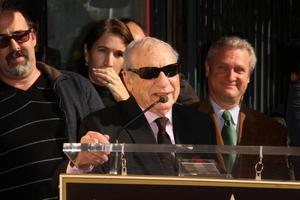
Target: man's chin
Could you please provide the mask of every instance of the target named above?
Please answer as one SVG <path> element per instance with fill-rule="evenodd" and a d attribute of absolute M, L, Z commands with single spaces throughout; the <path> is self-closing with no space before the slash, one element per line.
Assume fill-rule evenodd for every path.
<path fill-rule="evenodd" d="M 225 97 L 232 98 L 236 98 L 239 94 L 240 93 L 236 90 L 225 90 L 227 89 L 223 90 L 223 96 Z"/>
<path fill-rule="evenodd" d="M 155 109 L 160 112 L 167 112 L 171 109 L 173 104 L 172 104 L 169 102 L 165 103 L 160 103 L 155 106 Z"/>
<path fill-rule="evenodd" d="M 30 67 L 26 65 L 19 65 L 11 67 L 11 70 L 10 68 L 9 72 L 16 77 L 21 78 L 23 78 L 27 76 L 30 72 Z"/>

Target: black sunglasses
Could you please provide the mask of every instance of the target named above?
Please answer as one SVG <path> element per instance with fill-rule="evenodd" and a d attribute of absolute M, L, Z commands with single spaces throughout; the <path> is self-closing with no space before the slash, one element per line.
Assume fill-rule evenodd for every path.
<path fill-rule="evenodd" d="M 172 77 L 178 74 L 179 71 L 179 67 L 178 63 L 174 63 L 174 64 L 167 65 L 163 67 L 160 68 L 156 67 L 144 67 L 137 69 L 128 69 L 128 71 L 133 72 L 139 75 L 140 78 L 145 79 L 154 79 L 158 77 L 160 73 L 161 72 L 162 72 L 168 77 Z"/>
<path fill-rule="evenodd" d="M 0 34 L 0 48 L 4 48 L 8 46 L 9 46 L 11 39 L 13 39 L 19 44 L 21 44 L 27 42 L 29 39 L 29 34 L 32 30 L 32 28 L 29 29 L 25 31 L 17 31 L 12 33 L 14 34 L 10 35 L 6 35 Z"/>

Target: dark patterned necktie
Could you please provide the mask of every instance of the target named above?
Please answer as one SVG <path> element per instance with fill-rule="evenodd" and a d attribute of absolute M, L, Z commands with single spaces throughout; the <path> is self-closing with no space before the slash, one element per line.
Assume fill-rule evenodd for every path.
<path fill-rule="evenodd" d="M 225 110 L 222 115 L 222 117 L 224 120 L 224 124 L 222 130 L 222 134 L 223 140 L 225 145 L 236 145 L 237 141 L 237 134 L 234 126 L 233 123 L 232 117 L 229 111 Z M 235 160 L 236 155 L 232 154 L 224 154 L 223 157 L 225 162 L 227 173 L 231 173 Z"/>
<path fill-rule="evenodd" d="M 154 121 L 157 125 L 158 126 L 157 143 L 160 144 L 172 144 L 169 136 L 166 131 L 166 125 L 168 121 L 168 118 L 164 117 L 159 117 L 161 118 L 158 118 Z M 159 158 L 160 156 L 161 163 L 164 169 L 164 174 L 169 175 L 175 175 L 175 161 L 174 156 L 170 153 L 159 153 Z"/>
<path fill-rule="evenodd" d="M 168 121 L 168 118 L 164 117 L 160 117 L 155 120 L 155 124 L 156 123 L 158 127 L 158 131 L 157 140 L 158 144 L 171 144 L 171 140 L 170 140 L 169 136 L 166 131 L 166 125 Z"/>

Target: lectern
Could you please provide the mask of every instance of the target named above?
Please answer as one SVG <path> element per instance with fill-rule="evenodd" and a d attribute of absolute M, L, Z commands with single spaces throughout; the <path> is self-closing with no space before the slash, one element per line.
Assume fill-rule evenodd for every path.
<path fill-rule="evenodd" d="M 166 199 L 224 199 L 232 200 L 251 199 L 300 199 L 300 182 L 293 180 L 276 180 L 262 179 L 236 178 L 229 174 L 223 173 L 217 159 L 217 154 L 224 154 L 228 153 L 256 155 L 258 163 L 263 161 L 263 157 L 268 155 L 287 156 L 295 156 L 300 155 L 298 148 L 276 147 L 254 147 L 244 146 L 232 147 L 207 145 L 176 145 L 124 144 L 94 145 L 71 143 L 67 143 L 64 147 L 64 152 L 69 156 L 70 160 L 75 159 L 78 154 L 83 151 L 92 152 L 110 151 L 119 155 L 132 152 L 167 152 L 179 155 L 178 164 L 178 176 L 139 175 L 131 174 L 122 175 L 122 171 L 118 170 L 111 170 L 117 172 L 121 172 L 116 174 L 97 174 L 93 173 L 81 174 L 60 174 L 60 199 L 65 200 L 84 200 L 89 199 L 94 200 L 101 199 L 137 199 L 141 200 Z M 205 154 L 214 155 L 216 156 L 206 156 L 206 158 L 216 158 L 216 160 L 210 159 L 193 159 L 193 155 L 199 155 L 203 156 Z M 115 159 L 121 159 L 121 157 L 116 156 Z M 255 170 L 255 165 L 252 169 Z M 117 163 L 122 161 L 116 161 Z"/>

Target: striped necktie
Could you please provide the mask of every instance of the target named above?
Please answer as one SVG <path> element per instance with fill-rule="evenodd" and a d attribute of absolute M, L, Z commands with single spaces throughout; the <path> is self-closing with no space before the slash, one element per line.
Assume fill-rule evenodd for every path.
<path fill-rule="evenodd" d="M 157 118 L 154 122 L 157 124 L 158 128 L 157 141 L 158 144 L 172 144 L 169 136 L 167 132 L 166 131 L 166 125 L 168 121 L 168 118 L 164 117 L 159 117 L 161 118 Z M 171 153 L 159 153 L 160 161 L 161 159 L 161 164 L 164 170 L 164 174 L 167 175 L 175 175 L 176 173 L 176 165 L 174 157 Z"/>
<path fill-rule="evenodd" d="M 237 143 L 237 134 L 235 128 L 233 124 L 233 120 L 231 115 L 229 111 L 225 110 L 222 115 L 222 117 L 224 120 L 224 124 L 222 130 L 222 134 L 223 140 L 225 145 L 236 145 Z M 224 155 L 223 156 L 227 172 L 227 173 L 231 174 L 233 166 L 235 161 L 236 155 L 234 154 L 226 154 Z"/>
<path fill-rule="evenodd" d="M 168 118 L 164 117 L 160 117 L 155 120 L 155 124 L 156 123 L 158 127 L 158 131 L 157 140 L 158 144 L 171 144 L 171 140 L 170 140 L 169 136 L 166 131 L 166 125 L 168 121 Z"/>
<path fill-rule="evenodd" d="M 223 140 L 225 145 L 236 145 L 237 141 L 237 136 L 235 128 L 233 124 L 233 120 L 231 115 L 229 111 L 225 110 L 222 115 L 222 117 L 224 120 L 224 124 L 222 130 L 222 134 Z"/>

